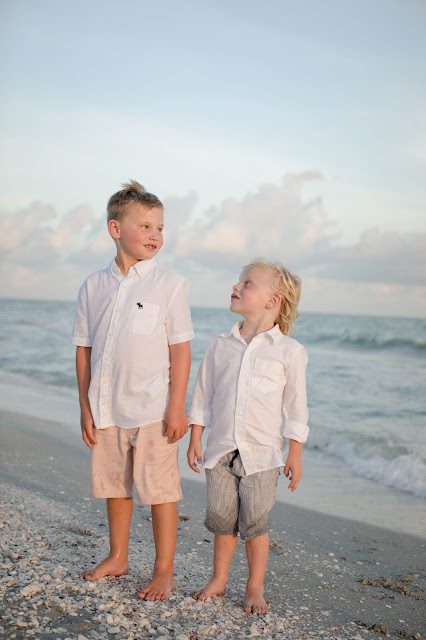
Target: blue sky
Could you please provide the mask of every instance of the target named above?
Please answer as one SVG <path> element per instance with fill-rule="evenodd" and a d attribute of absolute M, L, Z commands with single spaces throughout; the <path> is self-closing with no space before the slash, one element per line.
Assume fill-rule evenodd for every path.
<path fill-rule="evenodd" d="M 8 237 L 3 238 L 5 280 L 0 295 L 73 298 L 88 269 L 101 268 L 112 251 L 102 221 L 107 199 L 126 178 L 136 178 L 165 201 L 168 230 L 164 262 L 191 278 L 192 303 L 225 305 L 240 264 L 253 257 L 251 251 L 278 258 L 300 272 L 305 284 L 303 305 L 310 310 L 376 313 L 426 315 L 426 214 L 426 88 L 426 5 L 421 1 L 378 0 L 343 2 L 337 0 L 265 1 L 110 1 L 70 2 L 3 0 L 1 46 L 2 97 L 0 132 L 2 138 L 0 207 Z M 205 290 L 206 277 L 212 283 L 208 297 Z"/>

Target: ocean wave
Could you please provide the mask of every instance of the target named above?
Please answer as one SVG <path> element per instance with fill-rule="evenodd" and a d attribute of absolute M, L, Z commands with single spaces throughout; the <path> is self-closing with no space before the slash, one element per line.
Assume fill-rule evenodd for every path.
<path fill-rule="evenodd" d="M 421 497 L 426 499 L 426 446 L 418 443 L 414 446 L 409 443 L 391 441 L 390 437 L 370 436 L 360 433 L 356 434 L 349 431 L 334 432 L 324 429 L 312 429 L 307 445 L 308 448 L 320 450 L 345 462 L 356 475 L 364 477 L 390 487 Z"/>
<path fill-rule="evenodd" d="M 302 342 L 308 344 L 318 344 L 337 345 L 371 348 L 379 350 L 394 349 L 412 350 L 423 353 L 426 349 L 426 341 L 422 338 L 412 338 L 388 337 L 379 335 L 365 334 L 358 334 L 344 333 L 339 335 L 328 333 L 318 333 L 317 335 L 312 334 L 301 337 Z"/>

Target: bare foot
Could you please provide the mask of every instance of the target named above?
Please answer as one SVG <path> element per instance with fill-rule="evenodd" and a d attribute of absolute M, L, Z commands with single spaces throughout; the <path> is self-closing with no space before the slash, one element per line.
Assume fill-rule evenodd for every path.
<path fill-rule="evenodd" d="M 139 599 L 150 600 L 164 600 L 170 593 L 174 587 L 173 571 L 172 573 L 164 571 L 154 571 L 153 577 L 151 579 L 148 584 L 143 587 L 138 595 Z"/>
<path fill-rule="evenodd" d="M 259 614 L 266 614 L 268 611 L 268 607 L 266 602 L 263 596 L 263 588 L 255 588 L 247 586 L 246 591 L 246 595 L 244 609 L 245 612 Z"/>
<path fill-rule="evenodd" d="M 128 574 L 128 563 L 111 557 L 108 557 L 100 563 L 93 569 L 86 570 L 80 577 L 90 581 L 93 581 L 109 575 L 115 576 L 119 576 Z"/>
<path fill-rule="evenodd" d="M 203 600 L 217 595 L 221 595 L 225 594 L 226 590 L 226 580 L 222 580 L 213 577 L 210 582 L 201 588 L 197 590 L 191 594 L 194 599 Z"/>

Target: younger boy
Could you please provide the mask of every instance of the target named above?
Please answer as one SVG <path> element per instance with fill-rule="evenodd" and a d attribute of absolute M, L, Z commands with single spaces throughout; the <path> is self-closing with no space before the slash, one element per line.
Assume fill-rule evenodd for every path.
<path fill-rule="evenodd" d="M 268 513 L 274 504 L 277 481 L 285 447 L 285 437 L 289 438 L 289 451 L 283 473 L 291 479 L 289 487 L 294 492 L 302 475 L 301 451 L 308 435 L 305 372 L 308 357 L 303 346 L 287 336 L 296 317 L 301 287 L 300 280 L 278 263 L 255 260 L 245 267 L 238 283 L 233 287 L 230 310 L 243 315 L 243 322 L 235 325 L 229 333 L 219 335 L 211 341 L 197 375 L 189 417 L 193 429 L 187 455 L 189 466 L 198 473 L 195 457 L 200 464 L 202 451 L 201 436 L 205 427 L 210 427 L 203 463 L 206 470 L 207 498 L 206 528 L 214 534 L 214 570 L 212 579 L 194 594 L 195 598 L 202 600 L 225 592 L 230 564 L 237 542 L 237 531 L 245 542 L 249 571 L 244 610 L 263 615 L 268 609 L 264 597 L 264 581 L 269 549 L 269 530 Z"/>
<path fill-rule="evenodd" d="M 128 573 L 128 544 L 133 505 L 132 490 L 134 484 L 141 503 L 151 505 L 152 520 L 156 557 L 152 578 L 140 591 L 139 597 L 148 600 L 165 599 L 173 587 L 173 564 L 177 531 L 177 503 L 182 497 L 177 459 L 178 441 L 188 429 L 184 408 L 190 365 L 190 343 L 193 333 L 187 298 L 188 286 L 182 277 L 158 265 L 154 259 L 163 244 L 163 206 L 159 199 L 134 180 L 111 197 L 108 204 L 108 230 L 116 245 L 117 254 L 108 267 L 89 276 L 80 288 L 72 341 L 77 346 L 76 365 L 81 411 L 81 424 L 83 440 L 91 450 L 93 496 L 107 499 L 110 542 L 110 555 L 93 569 L 85 571 L 82 576 L 87 580 L 96 580 L 107 575 L 119 576 Z"/>

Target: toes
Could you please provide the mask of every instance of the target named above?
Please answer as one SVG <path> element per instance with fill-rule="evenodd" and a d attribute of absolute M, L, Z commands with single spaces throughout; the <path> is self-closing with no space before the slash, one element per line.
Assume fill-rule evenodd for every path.
<path fill-rule="evenodd" d="M 94 579 L 91 571 L 86 571 L 82 576 L 82 578 L 86 580 L 91 581 Z"/>

